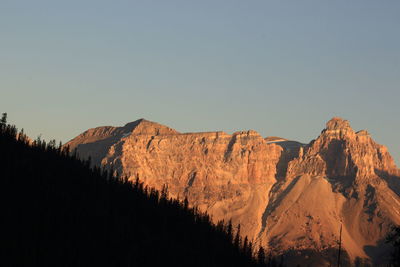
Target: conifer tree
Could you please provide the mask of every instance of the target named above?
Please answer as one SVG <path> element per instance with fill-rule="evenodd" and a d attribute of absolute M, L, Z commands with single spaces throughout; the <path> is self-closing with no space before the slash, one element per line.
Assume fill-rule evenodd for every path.
<path fill-rule="evenodd" d="M 228 237 L 230 240 L 231 242 L 233 238 L 233 229 L 232 222 L 230 219 L 227 226 L 227 230 L 226 230 Z"/>
<path fill-rule="evenodd" d="M 244 254 L 247 254 L 248 250 L 248 239 L 246 235 L 243 242 L 243 244 L 242 249 Z"/>
<path fill-rule="evenodd" d="M 263 247 L 261 246 L 260 245 L 257 255 L 257 261 L 260 266 L 263 266 L 265 263 L 265 251 Z"/>
<path fill-rule="evenodd" d="M 234 241 L 234 244 L 236 248 L 239 248 L 241 245 L 240 229 L 240 223 L 237 228 L 237 230 Z"/>
<path fill-rule="evenodd" d="M 0 122 L 0 127 L 3 128 L 6 126 L 7 122 L 7 113 L 2 113 L 2 116 Z"/>

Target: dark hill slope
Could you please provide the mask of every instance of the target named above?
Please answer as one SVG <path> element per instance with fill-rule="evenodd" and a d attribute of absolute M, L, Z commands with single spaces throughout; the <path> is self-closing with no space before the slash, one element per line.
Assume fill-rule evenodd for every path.
<path fill-rule="evenodd" d="M 244 246 L 232 241 L 232 228 L 221 224 L 216 226 L 212 225 L 208 216 L 197 211 L 180 202 L 166 198 L 166 194 L 145 188 L 139 183 L 131 183 L 96 169 L 89 169 L 89 162 L 82 162 L 51 142 L 47 144 L 39 140 L 30 145 L 24 134 L 17 137 L 16 127 L 0 124 L 0 193 L 2 197 L 1 214 L 3 225 L 0 231 L 2 256 L 1 266 L 147 266 L 255 266 L 247 242 Z"/>

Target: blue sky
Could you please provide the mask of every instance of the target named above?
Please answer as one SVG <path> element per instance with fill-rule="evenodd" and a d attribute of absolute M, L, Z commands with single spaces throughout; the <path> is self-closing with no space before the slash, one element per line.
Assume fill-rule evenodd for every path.
<path fill-rule="evenodd" d="M 0 112 L 8 112 L 10 121 L 25 129 L 33 138 L 42 133 L 43 138 L 67 141 L 88 128 L 103 125 L 120 125 L 143 117 L 169 126 L 183 132 L 221 130 L 231 133 L 238 130 L 254 129 L 264 136 L 275 135 L 306 142 L 317 136 L 331 117 L 340 116 L 349 119 L 354 129 L 368 129 L 377 142 L 386 145 L 400 164 L 400 106 L 400 1 L 343 0 L 333 1 L 316 0 L 270 1 L 265 0 L 237 1 L 217 0 L 188 1 L 15 1 L 1 0 L 0 5 Z"/>

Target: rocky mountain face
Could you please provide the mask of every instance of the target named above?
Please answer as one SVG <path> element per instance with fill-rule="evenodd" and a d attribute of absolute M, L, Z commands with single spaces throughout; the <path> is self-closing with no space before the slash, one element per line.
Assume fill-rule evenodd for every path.
<path fill-rule="evenodd" d="M 91 157 L 93 164 L 109 167 L 132 179 L 138 178 L 146 184 L 159 190 L 166 184 L 171 196 L 182 198 L 187 197 L 190 203 L 211 214 L 214 220 L 231 220 L 235 224 L 240 224 L 242 233 L 277 254 L 285 254 L 289 262 L 302 262 L 311 266 L 328 266 L 330 262 L 335 262 L 338 245 L 340 224 L 343 230 L 342 238 L 346 262 L 363 261 L 378 264 L 385 259 L 387 252 L 383 240 L 392 224 L 400 224 L 400 173 L 385 147 L 374 142 L 367 131 L 355 132 L 346 120 L 334 118 L 329 121 L 319 137 L 307 145 L 277 137 L 264 138 L 253 130 L 238 132 L 231 135 L 223 132 L 181 133 L 162 125 L 141 119 L 121 127 L 100 127 L 86 131 L 66 144 L 84 158 Z"/>

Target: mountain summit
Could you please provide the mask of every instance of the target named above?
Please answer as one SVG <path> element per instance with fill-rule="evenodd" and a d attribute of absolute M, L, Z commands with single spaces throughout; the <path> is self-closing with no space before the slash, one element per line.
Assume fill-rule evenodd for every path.
<path fill-rule="evenodd" d="M 336 261 L 340 224 L 343 226 L 343 244 L 345 260 L 349 263 L 359 260 L 378 265 L 387 256 L 383 240 L 392 224 L 400 224 L 400 185 L 399 170 L 385 147 L 376 143 L 365 130 L 355 132 L 347 120 L 335 117 L 328 121 L 325 128 L 317 138 L 307 145 L 281 138 L 264 138 L 254 131 L 241 131 L 230 135 L 223 132 L 191 133 L 180 133 L 166 126 L 141 119 L 121 127 L 101 127 L 89 130 L 70 141 L 68 145 L 83 157 L 91 157 L 93 164 L 109 167 L 134 179 L 138 178 L 146 184 L 159 189 L 167 184 L 171 197 L 187 197 L 190 203 L 211 214 L 214 220 L 231 220 L 235 224 L 241 224 L 241 232 L 276 254 L 284 254 L 290 263 L 302 263 L 311 266 L 326 266 Z"/>
<path fill-rule="evenodd" d="M 326 123 L 326 130 L 339 130 L 343 129 L 346 130 L 351 129 L 349 121 L 343 119 L 339 117 L 334 117 Z"/>
<path fill-rule="evenodd" d="M 351 259 L 362 258 L 371 258 L 376 265 L 384 256 L 384 246 L 380 244 L 391 224 L 398 224 L 400 219 L 399 184 L 398 170 L 392 158 L 385 147 L 376 143 L 365 131 L 354 132 L 348 121 L 337 118 L 333 118 L 315 141 L 311 142 L 297 157 L 288 163 L 288 170 L 285 178 L 274 186 L 266 212 L 267 225 L 271 225 L 260 235 L 262 240 L 266 240 L 265 244 L 281 250 L 306 250 L 313 248 L 328 255 L 333 259 L 335 253 L 331 250 L 337 245 L 339 224 L 343 224 L 343 246 Z"/>

